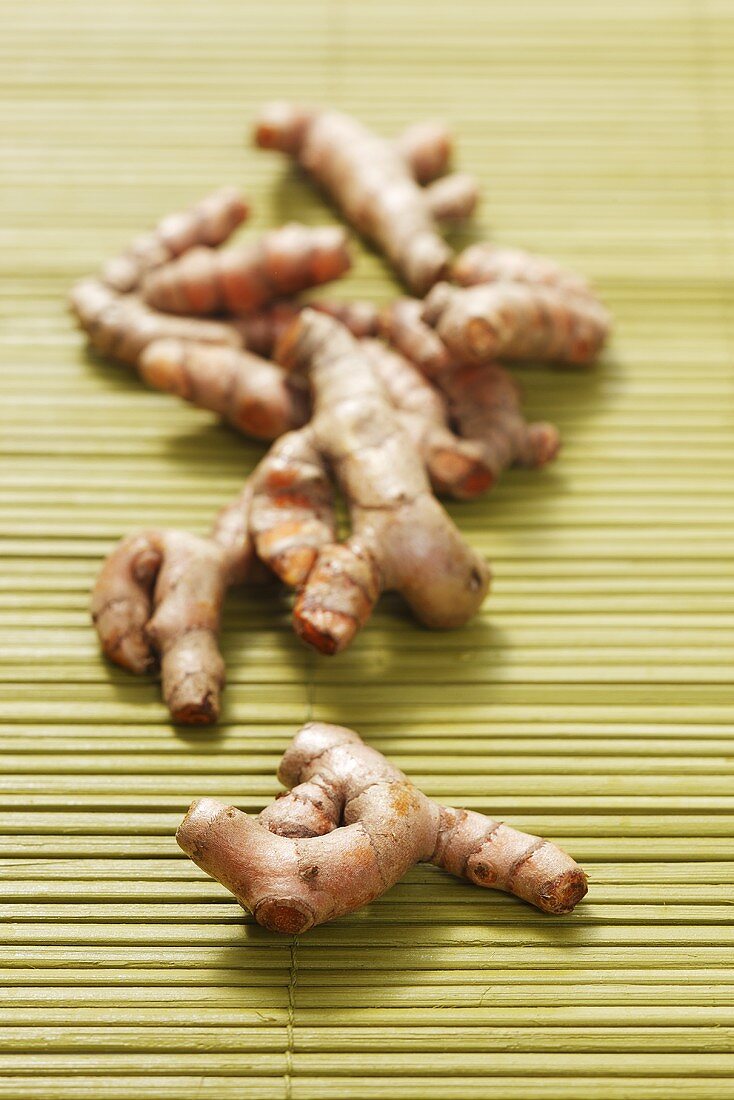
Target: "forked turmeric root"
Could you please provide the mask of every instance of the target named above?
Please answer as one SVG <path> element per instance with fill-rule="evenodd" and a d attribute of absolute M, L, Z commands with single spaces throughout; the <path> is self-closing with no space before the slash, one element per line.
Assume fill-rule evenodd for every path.
<path fill-rule="evenodd" d="M 280 482 L 294 498 L 292 513 L 287 496 L 278 511 L 291 553 L 307 545 L 312 554 L 304 560 L 303 575 L 289 582 L 302 585 L 294 609 L 295 628 L 302 638 L 324 653 L 343 650 L 367 619 L 381 591 L 398 590 L 419 620 L 436 629 L 461 626 L 479 609 L 488 588 L 489 574 L 485 561 L 471 551 L 431 491 L 424 461 L 374 371 L 369 355 L 342 325 L 327 316 L 306 309 L 285 335 L 278 348 L 278 359 L 288 368 L 307 371 L 312 393 L 312 419 L 303 430 L 278 442 L 279 457 L 264 482 L 277 493 Z M 333 470 L 349 510 L 352 534 L 344 544 L 327 537 L 329 524 L 319 530 L 318 541 L 304 540 L 299 510 L 316 502 L 325 509 L 330 508 L 329 472 Z M 256 534 L 255 541 L 259 556 L 281 575 L 279 562 Z"/>
<path fill-rule="evenodd" d="M 194 802 L 176 833 L 179 845 L 202 870 L 222 883 L 263 927 L 284 934 L 300 934 L 319 924 L 351 913 L 382 895 L 417 862 L 429 862 L 475 884 L 508 892 L 553 915 L 569 914 L 587 892 L 587 876 L 568 854 L 546 840 L 520 832 L 479 813 L 442 806 L 427 797 L 381 754 L 363 743 L 357 733 L 342 727 L 313 722 L 299 730 L 282 758 L 277 776 L 289 790 L 254 818 L 208 797 Z"/>
<path fill-rule="evenodd" d="M 293 157 L 332 198 L 347 220 L 382 250 L 414 293 L 422 295 L 449 272 L 452 252 L 438 233 L 437 221 L 462 219 L 472 214 L 479 195 L 475 181 L 463 174 L 436 179 L 447 167 L 451 149 L 450 137 L 442 127 L 430 124 L 412 127 L 394 144 L 377 136 L 352 117 L 332 110 L 320 110 L 297 104 L 278 102 L 265 105 L 255 123 L 255 143 L 263 148 L 276 149 Z"/>
<path fill-rule="evenodd" d="M 153 530 L 126 537 L 106 559 L 94 586 L 91 603 L 92 617 L 106 657 L 135 674 L 148 672 L 160 665 L 163 696 L 174 720 L 187 724 L 208 724 L 218 719 L 220 694 L 226 676 L 218 644 L 221 610 L 227 587 L 247 581 L 253 575 L 254 553 L 248 525 L 252 491 L 249 482 L 238 498 L 218 515 L 210 538 L 204 539 L 185 532 Z"/>

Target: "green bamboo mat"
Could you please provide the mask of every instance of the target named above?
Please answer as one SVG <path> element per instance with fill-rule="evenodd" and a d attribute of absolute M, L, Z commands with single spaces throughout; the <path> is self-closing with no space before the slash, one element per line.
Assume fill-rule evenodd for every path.
<path fill-rule="evenodd" d="M 734 657 L 734 319 L 732 315 L 734 216 L 734 6 L 730 0 L 580 0 L 311 2 L 3 0 L 0 43 L 2 111 L 0 708 L 2 719 L 0 1098 L 187 1098 L 604 1100 L 731 1097 L 734 1072 L 734 794 L 732 661 Z M 87 357 L 63 307 L 65 288 L 157 217 L 223 182 L 241 183 L 255 201 L 258 228 L 295 216 L 317 224 L 331 215 L 278 158 L 243 148 L 243 135 L 257 103 L 276 94 L 338 104 L 387 132 L 437 112 L 457 127 L 463 168 L 479 173 L 487 189 L 480 230 L 571 262 L 596 278 L 618 321 L 613 348 L 590 375 L 526 371 L 530 412 L 559 422 L 566 448 L 552 472 L 510 474 L 490 500 L 451 509 L 470 539 L 495 562 L 496 583 L 482 619 L 449 636 L 425 633 L 388 600 L 348 655 L 320 660 L 291 637 L 286 598 L 239 595 L 228 608 L 223 639 L 230 678 L 223 724 L 210 734 L 171 729 L 154 683 L 132 678 L 100 661 L 85 606 L 100 556 L 128 529 L 158 522 L 204 532 L 214 510 L 233 495 L 260 452 L 201 413 L 144 390 L 121 368 Z M 274 766 L 293 729 L 311 716 L 352 724 L 438 798 L 497 813 L 565 844 L 591 871 L 591 896 L 570 919 L 555 920 L 422 867 L 368 910 L 291 942 L 253 926 L 220 887 L 179 856 L 172 833 L 190 798 L 211 792 L 254 812 L 275 792 Z M 364 252 L 345 291 L 387 299 L 395 290 L 379 259 Z"/>

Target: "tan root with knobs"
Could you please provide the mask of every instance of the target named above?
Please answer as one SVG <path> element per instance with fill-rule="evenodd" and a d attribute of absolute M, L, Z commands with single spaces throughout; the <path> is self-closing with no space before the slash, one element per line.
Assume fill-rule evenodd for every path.
<path fill-rule="evenodd" d="M 422 319 L 433 327 L 452 355 L 459 361 L 473 364 L 490 362 L 497 358 L 555 361 L 573 365 L 588 365 L 596 359 L 606 340 L 609 329 L 609 314 L 596 299 L 587 295 L 572 295 L 556 287 L 508 280 L 461 288 L 442 282 L 433 287 L 423 306 Z"/>
<path fill-rule="evenodd" d="M 414 293 L 422 294 L 448 274 L 453 253 L 436 229 L 440 219 L 457 220 L 470 216 L 477 202 L 477 184 L 468 176 L 448 176 L 436 179 L 446 168 L 450 155 L 450 137 L 442 127 L 430 124 L 412 128 L 395 143 L 378 136 L 347 114 L 276 101 L 265 106 L 255 123 L 255 141 L 260 147 L 279 150 L 293 157 L 328 193 L 348 221 L 379 247 Z"/>
<path fill-rule="evenodd" d="M 308 448 L 307 476 L 300 475 L 297 466 L 292 472 L 288 489 L 309 502 L 316 491 L 321 498 L 329 470 L 333 470 L 349 509 L 352 533 L 346 543 L 324 542 L 303 581 L 294 612 L 295 629 L 307 641 L 323 652 L 334 653 L 344 648 L 367 619 L 381 591 L 398 590 L 420 620 L 433 628 L 457 627 L 476 613 L 487 591 L 489 578 L 487 564 L 466 545 L 456 528 L 433 495 L 423 459 L 375 373 L 369 355 L 342 325 L 327 316 L 306 309 L 281 340 L 278 357 L 287 367 L 307 371 L 312 393 L 313 416 L 297 443 Z M 300 530 L 296 520 L 293 527 L 293 546 L 299 545 Z"/>
<path fill-rule="evenodd" d="M 170 312 L 198 315 L 225 312 L 236 314 L 253 312 L 279 299 L 334 280 L 343 275 L 351 265 L 345 231 L 337 226 L 311 227 L 293 223 L 267 232 L 254 242 L 222 250 L 200 247 L 185 252 L 180 258 L 154 270 L 142 282 L 142 294 L 147 303 L 155 308 Z"/>
<path fill-rule="evenodd" d="M 365 745 L 357 733 L 342 727 L 313 722 L 301 729 L 285 752 L 278 771 L 279 780 L 290 790 L 255 818 L 208 797 L 194 802 L 177 832 L 177 842 L 197 865 L 224 885 L 263 927 L 284 934 L 300 934 L 319 924 L 349 914 L 379 897 L 419 862 L 430 862 L 479 886 L 507 891 L 550 914 L 568 914 L 587 892 L 587 877 L 570 856 L 550 842 L 518 831 L 482 814 L 443 806 L 427 797 L 381 754 Z"/>
<path fill-rule="evenodd" d="M 122 293 L 134 290 L 148 273 L 197 246 L 213 247 L 222 243 L 249 216 L 249 205 L 234 187 L 225 187 L 208 195 L 186 211 L 171 214 L 162 219 L 152 231 L 135 239 L 124 253 L 111 259 L 104 265 L 100 278 L 110 288 Z"/>
<path fill-rule="evenodd" d="M 143 673 L 160 666 L 163 697 L 175 721 L 193 725 L 208 724 L 218 719 L 220 694 L 225 680 L 225 669 L 218 645 L 221 610 L 227 587 L 250 579 L 254 557 L 248 527 L 252 491 L 249 482 L 236 500 L 219 514 L 209 540 L 176 530 L 149 530 L 124 539 L 106 560 L 93 588 L 91 614 L 105 654 L 109 659 L 132 672 Z"/>

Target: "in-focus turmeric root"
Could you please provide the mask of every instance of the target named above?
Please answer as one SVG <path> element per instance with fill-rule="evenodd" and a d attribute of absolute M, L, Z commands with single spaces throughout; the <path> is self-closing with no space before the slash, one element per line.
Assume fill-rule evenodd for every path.
<path fill-rule="evenodd" d="M 331 197 L 348 221 L 381 249 L 415 294 L 422 295 L 449 272 L 452 252 L 437 231 L 437 220 L 444 217 L 455 219 L 471 215 L 477 200 L 477 187 L 468 176 L 449 182 L 451 176 L 422 190 L 417 180 L 431 182 L 446 167 L 451 149 L 447 134 L 439 128 L 419 130 L 412 128 L 402 142 L 392 143 L 377 136 L 352 117 L 332 110 L 320 110 L 283 102 L 266 104 L 255 123 L 255 143 L 263 148 L 276 149 L 293 157 Z"/>
<path fill-rule="evenodd" d="M 604 345 L 609 329 L 609 314 L 598 301 L 588 295 L 572 295 L 551 286 L 504 281 L 460 288 L 441 282 L 433 288 L 424 303 L 422 319 L 434 328 L 452 355 L 461 362 L 477 364 L 500 358 L 553 361 L 575 365 L 587 365 L 594 361 Z"/>
<path fill-rule="evenodd" d="M 284 934 L 300 934 L 319 924 L 351 913 L 382 895 L 417 862 L 429 862 L 475 884 L 508 892 L 551 914 L 568 914 L 587 893 L 587 877 L 570 856 L 547 840 L 520 832 L 479 813 L 441 806 L 420 791 L 380 753 L 366 746 L 353 730 L 312 722 L 298 732 L 282 758 L 277 777 L 290 790 L 255 818 L 208 797 L 194 802 L 176 833 L 179 846 L 205 872 L 222 883 L 263 927 Z"/>
<path fill-rule="evenodd" d="M 323 545 L 299 593 L 294 610 L 295 629 L 307 642 L 326 654 L 343 650 L 368 617 L 381 591 L 398 590 L 421 622 L 433 628 L 451 628 L 465 623 L 479 609 L 489 584 L 488 565 L 468 547 L 432 493 L 423 460 L 377 376 L 367 353 L 344 327 L 330 317 L 305 309 L 280 343 L 277 358 L 289 368 L 307 370 L 311 388 L 313 415 L 300 437 L 310 456 L 306 478 L 289 469 L 288 486 L 300 503 L 310 500 L 315 483 L 322 495 L 326 468 L 333 470 L 349 509 L 352 532 L 346 543 Z M 292 528 L 293 547 L 299 546 L 300 526 L 296 512 Z M 284 524 L 290 519 L 286 507 L 281 513 Z M 257 539 L 259 557 L 268 560 Z M 314 468 L 321 472 L 314 483 Z"/>
<path fill-rule="evenodd" d="M 115 291 L 125 293 L 135 289 L 140 283 L 145 274 L 198 245 L 213 246 L 221 244 L 249 215 L 249 205 L 235 188 L 225 187 L 206 196 L 188 210 L 167 215 L 152 231 L 135 239 L 126 252 L 108 261 L 103 268 L 100 280 Z"/>
<path fill-rule="evenodd" d="M 183 532 L 152 530 L 126 537 L 106 559 L 92 592 L 91 614 L 106 657 L 136 674 L 151 671 L 160 664 L 163 697 L 175 721 L 190 724 L 207 724 L 217 720 L 225 670 L 218 643 L 221 609 L 227 587 L 249 579 L 255 559 L 249 533 L 249 511 L 252 492 L 249 482 L 238 498 L 218 515 L 211 538 L 205 539 Z"/>
<path fill-rule="evenodd" d="M 435 383 L 446 399 L 450 417 L 463 440 L 472 445 L 478 461 L 487 473 L 480 492 L 490 488 L 505 469 L 513 465 L 542 468 L 558 454 L 561 439 L 555 426 L 546 422 L 527 423 L 522 412 L 521 392 L 511 375 L 497 363 L 475 365 L 456 362 L 436 332 L 422 320 L 423 303 L 415 299 L 399 299 L 382 313 L 381 328 L 384 336 Z"/>
<path fill-rule="evenodd" d="M 254 242 L 223 250 L 193 248 L 178 259 L 154 270 L 143 280 L 142 295 L 149 305 L 168 312 L 201 315 L 225 312 L 237 314 L 251 313 L 276 300 L 337 279 L 347 271 L 351 265 L 345 230 L 335 226 L 310 227 L 293 223 L 268 232 Z"/>

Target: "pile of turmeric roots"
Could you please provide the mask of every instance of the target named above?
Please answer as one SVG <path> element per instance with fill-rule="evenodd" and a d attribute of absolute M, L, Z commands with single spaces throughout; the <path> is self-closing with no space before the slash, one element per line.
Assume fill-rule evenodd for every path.
<path fill-rule="evenodd" d="M 548 361 L 572 366 L 590 365 L 602 348 L 609 329 L 609 315 L 582 278 L 550 260 L 481 242 L 454 256 L 439 229 L 471 216 L 479 193 L 469 176 L 449 172 L 452 141 L 444 127 L 435 123 L 416 124 L 393 142 L 374 135 L 353 117 L 287 103 L 267 104 L 254 125 L 256 145 L 286 153 L 317 183 L 346 221 L 384 254 L 412 295 L 379 310 L 372 303 L 299 296 L 335 280 L 350 270 L 350 250 L 345 230 L 292 223 L 265 233 L 258 239 L 219 249 L 248 216 L 248 204 L 234 188 L 215 191 L 189 210 L 169 216 L 71 291 L 71 307 L 95 351 L 130 365 L 147 383 L 218 414 L 242 433 L 271 443 L 238 497 L 216 517 L 210 536 L 203 538 L 176 530 L 148 530 L 126 537 L 104 563 L 93 592 L 92 613 L 104 652 L 114 662 L 138 674 L 160 666 L 164 699 L 177 723 L 209 724 L 218 718 L 225 672 L 217 638 L 227 588 L 275 577 L 296 592 L 293 613 L 295 632 L 322 654 L 344 650 L 368 618 L 382 591 L 399 591 L 418 620 L 439 630 L 463 625 L 479 609 L 490 585 L 488 564 L 467 545 L 435 494 L 469 500 L 489 490 L 509 466 L 544 467 L 560 449 L 558 431 L 549 423 L 527 423 L 520 394 L 506 361 Z M 436 807 L 385 762 L 385 796 L 412 839 L 403 856 L 387 873 L 377 867 L 372 897 L 394 881 L 417 859 L 431 859 L 477 881 L 455 849 L 455 817 L 462 812 Z M 379 846 L 371 841 L 365 815 L 349 810 L 352 794 L 346 753 L 370 754 L 352 733 L 339 738 L 339 769 L 329 773 L 329 784 L 307 778 L 321 791 L 315 802 L 329 819 L 294 833 L 279 811 L 246 826 L 256 839 L 263 831 L 306 839 L 323 853 L 336 823 L 366 836 L 379 865 Z M 333 915 L 341 891 L 331 882 L 318 905 L 244 897 L 265 925 L 298 931 Z M 241 820 L 222 807 L 200 806 L 183 827 L 183 847 L 209 870 L 196 829 L 204 829 L 207 844 Z M 304 840 L 283 841 L 283 877 L 301 865 Z M 487 875 L 506 890 L 524 865 L 525 851 L 511 847 L 520 864 Z M 334 513 L 337 488 L 349 511 L 350 536 L 340 541 Z M 566 910 L 568 898 L 545 906 L 536 894 L 529 899 L 554 911 Z M 325 865 L 312 860 L 314 882 L 326 881 Z M 465 839 L 473 860 L 487 840 Z M 312 770 L 285 769 L 298 785 Z"/>

